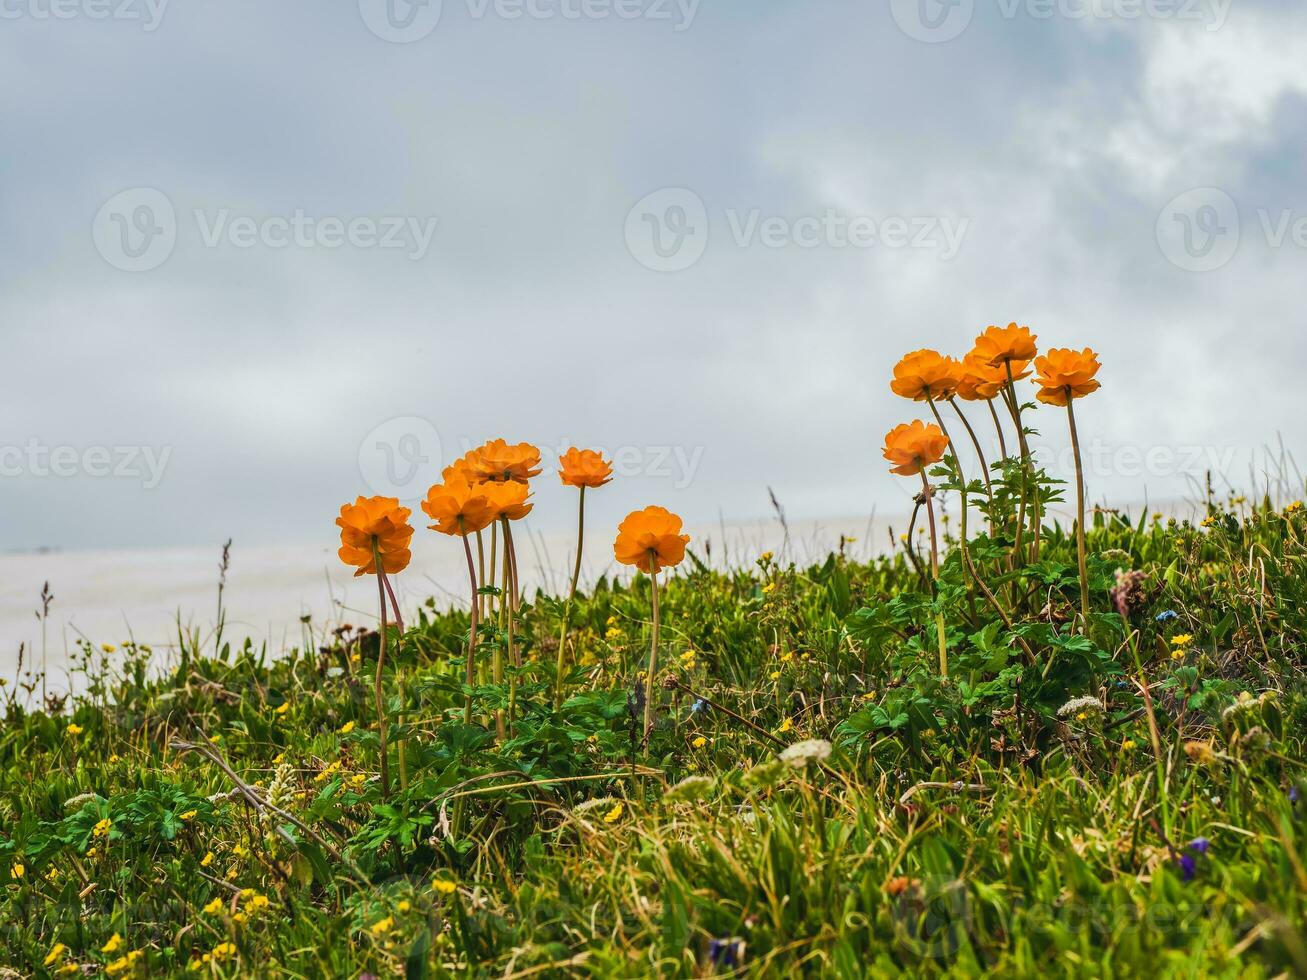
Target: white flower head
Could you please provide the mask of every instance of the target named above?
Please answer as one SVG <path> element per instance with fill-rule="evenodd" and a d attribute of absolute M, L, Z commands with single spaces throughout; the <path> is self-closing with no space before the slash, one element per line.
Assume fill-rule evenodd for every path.
<path fill-rule="evenodd" d="M 803 768 L 811 762 L 823 762 L 831 755 L 832 747 L 830 742 L 820 739 L 813 739 L 792 744 L 779 754 L 780 760 L 795 768 Z"/>

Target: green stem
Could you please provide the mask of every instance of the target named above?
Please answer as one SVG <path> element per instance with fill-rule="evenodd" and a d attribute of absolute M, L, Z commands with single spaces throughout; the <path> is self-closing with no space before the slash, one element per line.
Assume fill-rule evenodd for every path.
<path fill-rule="evenodd" d="M 564 673 L 566 666 L 566 644 L 574 598 L 577 590 L 582 563 L 582 553 L 584 537 L 584 508 L 586 488 L 583 484 L 580 488 L 578 511 L 578 535 L 575 562 L 561 628 L 556 664 L 554 707 L 556 712 L 561 706 L 563 697 Z"/>
<path fill-rule="evenodd" d="M 933 493 L 923 468 L 920 474 L 923 485 L 923 496 L 926 504 L 931 542 L 931 556 L 932 590 L 934 600 L 938 605 L 939 597 L 938 583 L 939 575 L 937 531 L 933 509 Z M 947 650 L 943 610 L 937 607 L 935 615 L 938 641 L 940 672 L 942 677 L 948 677 Z"/>
<path fill-rule="evenodd" d="M 650 575 L 652 595 L 652 617 L 651 644 L 645 684 L 644 731 L 644 746 L 647 754 L 651 734 L 654 726 L 656 713 L 655 709 L 656 675 L 657 668 L 660 619 L 657 557 L 655 553 L 650 552 Z"/>
<path fill-rule="evenodd" d="M 475 685 L 475 651 L 477 640 L 479 601 L 476 573 L 467 533 L 463 529 L 463 520 L 460 516 L 459 520 L 462 538 L 464 543 L 471 590 L 470 620 L 466 670 L 466 683 L 469 689 L 465 698 L 464 723 L 470 725 L 472 720 L 473 702 L 471 690 Z"/>
<path fill-rule="evenodd" d="M 1089 628 L 1089 601 L 1086 546 L 1085 519 L 1085 489 L 1082 462 L 1073 405 L 1073 396 L 1069 387 L 1067 391 L 1067 408 L 1076 474 L 1077 515 L 1076 536 L 1078 567 L 1080 583 L 1082 625 L 1087 636 Z"/>
<path fill-rule="evenodd" d="M 374 680 L 374 700 L 378 721 L 379 746 L 380 750 L 380 769 L 383 800 L 389 799 L 389 777 L 387 739 L 387 731 L 388 727 L 385 710 L 383 688 L 383 670 L 387 647 L 387 606 L 381 559 L 377 537 L 373 535 L 372 540 L 375 573 L 377 577 L 380 611 L 379 651 Z"/>

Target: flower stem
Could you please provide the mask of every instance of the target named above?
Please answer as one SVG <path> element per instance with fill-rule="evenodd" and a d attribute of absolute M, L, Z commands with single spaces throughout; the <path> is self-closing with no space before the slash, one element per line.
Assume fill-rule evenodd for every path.
<path fill-rule="evenodd" d="M 477 577 L 467 533 L 463 531 L 461 535 L 464 543 L 471 591 L 469 638 L 466 667 L 466 683 L 469 689 L 465 699 L 464 724 L 471 725 L 473 702 L 471 690 L 475 685 L 474 662 L 478 625 L 478 608 Z M 463 525 L 462 517 L 460 518 L 460 529 Z"/>
<path fill-rule="evenodd" d="M 920 474 L 923 485 L 923 495 L 927 511 L 931 542 L 931 564 L 933 597 L 937 604 L 939 599 L 938 581 L 939 575 L 937 531 L 933 508 L 933 492 L 923 468 Z M 947 653 L 944 618 L 942 609 L 937 608 L 935 616 L 937 631 L 939 653 L 940 671 L 942 677 L 948 677 Z"/>
<path fill-rule="evenodd" d="M 652 601 L 652 616 L 651 645 L 645 682 L 644 731 L 643 742 L 647 754 L 651 734 L 655 723 L 655 700 L 660 618 L 657 556 L 651 552 L 650 559 L 650 573 Z"/>
<path fill-rule="evenodd" d="M 1080 582 L 1082 626 L 1087 636 L 1089 628 L 1089 609 L 1085 520 L 1085 489 L 1082 462 L 1073 405 L 1073 398 L 1071 390 L 1067 388 L 1067 407 L 1070 433 L 1076 472 L 1077 515 L 1076 536 L 1078 567 Z"/>
<path fill-rule="evenodd" d="M 578 511 L 578 533 L 575 562 L 561 628 L 556 665 L 554 707 L 556 712 L 561 706 L 563 697 L 564 673 L 566 666 L 566 644 L 570 622 L 570 616 L 579 580 L 582 563 L 582 553 L 584 537 L 584 508 L 586 488 L 583 484 L 580 488 Z"/>
<path fill-rule="evenodd" d="M 934 400 L 928 397 L 927 401 L 936 420 L 947 441 L 958 476 L 960 488 L 961 510 L 959 547 L 963 557 L 964 576 L 967 580 L 969 605 L 973 621 L 977 619 L 975 607 L 974 590 L 970 575 L 971 564 L 967 559 L 968 543 L 968 499 L 966 479 L 961 466 L 959 454 Z"/>
<path fill-rule="evenodd" d="M 994 406 L 993 398 L 989 398 L 987 403 L 999 440 L 1001 456 L 1006 459 L 1008 455 L 1004 433 L 999 418 L 998 414 Z"/>
<path fill-rule="evenodd" d="M 378 726 L 380 757 L 380 770 L 383 800 L 389 799 L 389 777 L 387 739 L 387 724 L 382 683 L 383 679 L 383 670 L 387 647 L 387 615 L 386 592 L 378 541 L 375 534 L 372 539 L 374 570 L 377 577 L 380 613 L 379 650 L 374 679 L 374 700 L 378 721 Z"/>

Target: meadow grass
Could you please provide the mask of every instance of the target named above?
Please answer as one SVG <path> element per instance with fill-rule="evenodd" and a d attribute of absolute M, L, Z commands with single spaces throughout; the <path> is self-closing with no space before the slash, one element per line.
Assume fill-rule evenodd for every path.
<path fill-rule="evenodd" d="M 973 536 L 966 559 L 946 540 L 937 584 L 914 549 L 859 563 L 839 553 L 802 568 L 764 554 L 748 569 L 711 571 L 695 552 L 661 583 L 662 664 L 654 690 L 659 710 L 647 748 L 642 735 L 651 580 L 642 574 L 567 597 L 529 596 L 516 612 L 516 655 L 465 684 L 468 613 L 427 606 L 402 634 L 392 624 L 382 679 L 391 785 L 383 800 L 373 683 L 380 636 L 370 628 L 340 628 L 316 649 L 269 652 L 181 637 L 181 660 L 161 675 L 145 647 L 83 648 L 81 694 L 30 707 L 31 676 L 9 685 L 0 755 L 0 912 L 12 975 L 211 976 L 1108 976 L 1263 977 L 1307 974 L 1307 826 L 1304 822 L 1304 636 L 1307 629 L 1307 511 L 1263 503 L 1209 506 L 1205 526 L 1098 512 L 1087 530 L 1090 621 L 1076 626 L 1080 597 L 1075 535 L 1046 523 L 1038 561 L 1006 570 L 1011 541 Z M 507 648 L 502 616 L 480 623 L 479 658 Z M 1002 616 L 969 586 L 968 562 L 985 568 Z M 934 615 L 944 612 L 949 677 L 938 672 Z"/>

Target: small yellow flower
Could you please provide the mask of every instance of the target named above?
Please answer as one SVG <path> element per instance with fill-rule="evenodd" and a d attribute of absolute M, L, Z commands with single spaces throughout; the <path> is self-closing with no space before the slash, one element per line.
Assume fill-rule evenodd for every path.
<path fill-rule="evenodd" d="M 1304 501 L 1294 501 L 1285 506 L 1284 513 L 1287 515 L 1292 515 L 1304 509 Z"/>
<path fill-rule="evenodd" d="M 1170 657 L 1173 661 L 1177 661 L 1184 660 L 1186 656 L 1186 651 L 1182 648 L 1177 648 L 1171 652 Z"/>
<path fill-rule="evenodd" d="M 1189 634 L 1177 634 L 1171 638 L 1170 642 L 1172 646 L 1179 647 L 1184 647 L 1190 645 L 1195 638 Z"/>
<path fill-rule="evenodd" d="M 782 676 L 781 671 L 777 670 L 770 673 L 769 677 L 773 681 L 779 680 Z"/>
<path fill-rule="evenodd" d="M 43 965 L 48 968 L 52 966 L 60 960 L 66 952 L 67 948 L 65 944 L 56 942 L 52 947 L 50 951 L 43 960 Z"/>
<path fill-rule="evenodd" d="M 95 846 L 91 846 L 85 853 L 85 857 L 88 859 L 93 859 L 97 856 L 98 852 L 98 848 Z"/>
<path fill-rule="evenodd" d="M 198 810 L 192 809 L 184 812 L 178 815 L 179 819 L 184 822 L 188 822 L 194 819 L 198 814 Z"/>
<path fill-rule="evenodd" d="M 244 858 L 249 856 L 249 851 L 242 843 L 238 842 L 231 848 L 233 856 L 240 858 Z"/>
<path fill-rule="evenodd" d="M 436 878 L 433 882 L 433 889 L 440 894 L 445 895 L 453 894 L 457 888 L 457 883 L 452 880 L 441 878 Z"/>
<path fill-rule="evenodd" d="M 250 912 L 257 912 L 266 909 L 270 906 L 270 901 L 267 896 L 260 894 L 256 894 L 249 899 L 248 904 L 248 908 Z"/>
<path fill-rule="evenodd" d="M 220 960 L 237 955 L 237 948 L 233 942 L 225 942 L 217 945 L 213 948 L 211 955 L 213 959 Z"/>
<path fill-rule="evenodd" d="M 620 819 L 624 812 L 624 804 L 619 801 L 605 814 L 604 818 L 605 822 L 611 824 Z"/>
<path fill-rule="evenodd" d="M 245 925 L 249 920 L 249 913 L 243 910 L 239 910 L 232 914 L 232 921 L 239 925 Z"/>
<path fill-rule="evenodd" d="M 85 729 L 81 726 L 71 722 L 67 727 L 67 734 L 71 736 L 81 735 Z"/>
<path fill-rule="evenodd" d="M 79 965 L 73 962 L 68 962 L 63 964 L 55 971 L 56 975 L 71 975 L 81 973 L 81 969 Z"/>
<path fill-rule="evenodd" d="M 793 661 L 795 655 L 793 651 L 788 651 L 781 654 L 780 659 L 782 663 L 789 663 Z"/>
<path fill-rule="evenodd" d="M 211 866 L 215 860 L 215 856 L 212 851 L 208 851 L 200 861 L 200 866 L 206 868 Z"/>
<path fill-rule="evenodd" d="M 355 727 L 355 722 L 351 720 L 342 725 L 338 730 L 338 734 L 346 735 L 352 732 Z"/>
<path fill-rule="evenodd" d="M 619 628 L 613 627 L 609 627 L 605 633 L 605 638 L 611 641 L 622 636 L 622 632 Z"/>
<path fill-rule="evenodd" d="M 272 760 L 272 764 L 276 765 L 280 765 L 285 759 L 285 753 L 281 752 L 276 756 Z"/>
<path fill-rule="evenodd" d="M 112 954 L 121 949 L 124 944 L 122 937 L 116 931 L 105 944 L 101 947 L 100 952 L 106 954 Z"/>
<path fill-rule="evenodd" d="M 113 653 L 116 649 L 115 645 L 105 643 L 107 644 L 102 644 L 101 648 L 104 653 Z"/>
<path fill-rule="evenodd" d="M 282 716 L 288 712 L 290 706 L 288 702 L 284 702 L 273 710 L 275 715 Z"/>
<path fill-rule="evenodd" d="M 761 592 L 765 595 L 769 595 L 775 592 L 777 587 L 775 582 L 768 582 L 762 586 Z"/>
<path fill-rule="evenodd" d="M 46 880 L 52 883 L 56 882 L 62 874 L 57 866 L 53 866 L 46 872 L 45 876 Z"/>
<path fill-rule="evenodd" d="M 411 909 L 411 903 L 407 900 L 400 900 L 397 904 L 397 910 L 401 913 L 408 913 Z"/>
<path fill-rule="evenodd" d="M 224 900 L 220 897 L 215 897 L 203 907 L 202 911 L 206 914 L 211 915 L 216 915 L 220 913 L 224 907 Z"/>
<path fill-rule="evenodd" d="M 1217 519 L 1213 516 L 1204 517 L 1200 522 L 1200 526 L 1205 527 L 1213 527 L 1218 523 Z"/>
<path fill-rule="evenodd" d="M 1137 747 L 1137 743 L 1132 739 L 1126 739 L 1121 744 L 1121 749 L 1124 751 L 1131 751 Z"/>
<path fill-rule="evenodd" d="M 121 757 L 116 753 L 109 755 L 108 762 L 109 764 L 113 764 L 121 761 Z"/>
<path fill-rule="evenodd" d="M 357 789 L 361 788 L 366 782 L 367 778 L 366 774 L 358 773 L 349 777 L 348 783 L 352 788 Z"/>
<path fill-rule="evenodd" d="M 701 735 L 694 739 L 692 743 L 693 747 L 697 749 L 702 748 L 707 745 L 707 738 Z"/>
<path fill-rule="evenodd" d="M 867 691 L 861 695 L 862 700 L 867 701 L 873 700 L 876 695 L 874 691 Z"/>
<path fill-rule="evenodd" d="M 331 778 L 340 770 L 341 766 L 340 761 L 334 761 L 314 777 L 314 781 L 318 783 L 325 782 Z"/>
<path fill-rule="evenodd" d="M 219 744 L 221 741 L 221 735 L 213 735 L 209 737 L 209 742 L 213 744 Z"/>
<path fill-rule="evenodd" d="M 369 927 L 369 931 L 374 936 L 381 936 L 390 931 L 394 926 L 394 918 L 387 916 L 377 921 Z"/>
<path fill-rule="evenodd" d="M 97 822 L 92 829 L 92 835 L 96 838 L 104 838 L 108 836 L 112 827 L 111 819 L 105 818 Z"/>
<path fill-rule="evenodd" d="M 767 562 L 771 561 L 773 557 L 773 553 L 770 551 L 764 551 L 760 556 L 759 560 L 763 562 Z"/>
<path fill-rule="evenodd" d="M 777 731 L 782 734 L 789 732 L 794 727 L 791 719 L 787 717 L 782 722 Z"/>
<path fill-rule="evenodd" d="M 25 875 L 25 866 L 19 862 L 15 862 L 11 867 L 11 877 L 16 880 L 21 880 Z"/>

